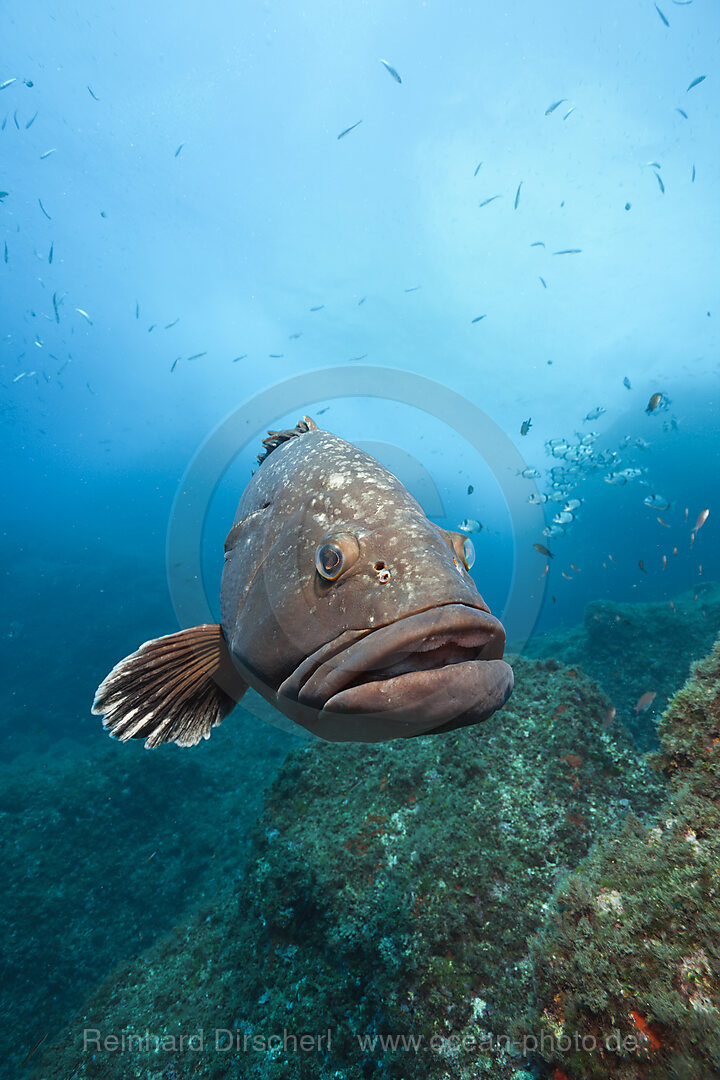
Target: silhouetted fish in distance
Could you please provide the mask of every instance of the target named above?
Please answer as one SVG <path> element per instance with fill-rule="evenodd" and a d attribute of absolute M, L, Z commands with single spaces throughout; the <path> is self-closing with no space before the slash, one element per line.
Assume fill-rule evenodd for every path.
<path fill-rule="evenodd" d="M 147 642 L 112 669 L 97 691 L 92 711 L 103 715 L 106 728 L 119 739 L 144 738 L 148 748 L 170 741 L 191 746 L 212 732 L 250 685 L 296 723 L 330 741 L 374 742 L 448 731 L 483 721 L 504 704 L 513 688 L 513 671 L 503 660 L 505 633 L 500 621 L 493 617 L 469 574 L 474 555 L 469 538 L 434 525 L 399 480 L 371 456 L 304 418 L 294 429 L 269 433 L 260 465 L 244 491 L 226 543 L 221 592 L 221 624 L 194 627 Z"/>

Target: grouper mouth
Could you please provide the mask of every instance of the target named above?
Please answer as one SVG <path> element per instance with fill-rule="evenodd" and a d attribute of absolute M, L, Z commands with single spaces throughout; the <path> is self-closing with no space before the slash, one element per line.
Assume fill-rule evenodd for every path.
<path fill-rule="evenodd" d="M 305 659 L 278 689 L 278 694 L 319 712 L 321 720 L 362 715 L 365 719 L 379 723 L 379 738 L 388 738 L 387 722 L 398 736 L 435 732 L 475 723 L 488 717 L 505 703 L 513 687 L 512 669 L 502 659 L 506 634 L 500 622 L 485 610 L 456 602 L 422 611 L 371 631 L 349 631 Z"/>

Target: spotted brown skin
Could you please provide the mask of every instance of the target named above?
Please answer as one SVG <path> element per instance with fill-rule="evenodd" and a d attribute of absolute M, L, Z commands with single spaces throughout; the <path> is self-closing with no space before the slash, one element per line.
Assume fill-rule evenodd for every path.
<path fill-rule="evenodd" d="M 512 669 L 502 659 L 505 635 L 502 625 L 490 614 L 465 565 L 467 537 L 435 526 L 399 480 L 368 454 L 332 434 L 312 427 L 279 443 L 264 460 L 242 496 L 227 543 L 221 593 L 222 626 L 232 660 L 241 677 L 298 724 L 328 740 L 371 742 L 449 730 L 484 720 L 504 704 L 513 687 Z"/>
<path fill-rule="evenodd" d="M 197 625 L 146 642 L 114 666 L 97 690 L 92 708 L 111 735 L 121 740 L 144 739 L 147 749 L 169 742 L 189 747 L 209 736 L 251 685 L 294 722 L 327 740 L 373 742 L 442 732 L 482 721 L 503 705 L 513 688 L 513 671 L 502 659 L 505 636 L 502 625 L 489 612 L 469 573 L 472 545 L 466 536 L 436 527 L 397 478 L 372 457 L 305 418 L 292 430 L 270 433 L 259 467 L 243 494 L 226 543 L 221 593 L 222 624 Z"/>

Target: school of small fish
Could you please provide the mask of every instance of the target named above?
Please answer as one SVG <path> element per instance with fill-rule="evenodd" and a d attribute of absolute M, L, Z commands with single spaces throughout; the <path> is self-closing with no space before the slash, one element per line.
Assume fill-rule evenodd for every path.
<path fill-rule="evenodd" d="M 556 437 L 545 440 L 545 456 L 558 461 L 541 471 L 538 467 L 529 464 L 517 474 L 530 481 L 543 481 L 527 494 L 527 501 L 532 505 L 547 506 L 546 523 L 541 535 L 550 540 L 565 537 L 577 519 L 584 501 L 577 493 L 577 489 L 588 477 L 599 473 L 610 486 L 622 487 L 633 482 L 646 489 L 652 488 L 648 475 L 649 467 L 644 464 L 627 463 L 627 457 L 648 451 L 652 443 L 639 436 L 626 435 L 616 447 L 599 449 L 597 445 L 600 435 L 597 431 L 584 432 L 576 431 L 574 438 Z M 650 510 L 666 512 L 672 509 L 671 502 L 657 490 L 649 490 L 642 496 L 642 504 Z M 656 391 L 650 397 L 645 412 L 648 416 L 670 409 L 671 401 L 666 392 Z M 689 548 L 693 547 L 697 533 L 711 515 L 708 507 L 700 511 L 689 539 Z M 581 423 L 596 421 L 606 413 L 605 407 L 598 405 L 585 414 Z M 535 550 L 549 559 L 555 557 L 543 543 L 534 543 Z M 673 416 L 670 421 L 664 421 L 662 430 L 666 433 L 677 430 L 677 420 Z M 520 436 L 528 435 L 532 421 L 528 418 L 520 424 Z M 641 573 L 649 573 L 642 557 L 636 564 Z M 657 522 L 665 528 L 672 526 L 657 514 Z M 660 569 L 665 570 L 668 561 L 666 554 L 662 556 Z M 545 578 L 551 566 L 547 562 L 540 576 Z M 570 581 L 574 577 L 562 569 L 561 576 Z M 632 389 L 629 378 L 625 376 L 623 383 L 628 390 Z M 573 562 L 569 568 L 578 574 L 579 569 Z M 689 509 L 685 508 L 685 523 L 689 518 Z M 677 556 L 678 548 L 674 545 L 672 554 Z M 611 554 L 608 562 L 616 563 Z"/>
<path fill-rule="evenodd" d="M 545 440 L 545 454 L 553 462 L 543 470 L 535 464 L 522 470 L 521 476 L 534 484 L 526 499 L 533 505 L 547 505 L 546 522 L 541 534 L 549 541 L 567 536 L 582 510 L 583 500 L 577 490 L 582 481 L 593 474 L 599 474 L 609 486 L 637 485 L 645 489 L 640 500 L 647 509 L 656 513 L 658 523 L 665 528 L 674 527 L 659 514 L 673 514 L 672 504 L 652 483 L 648 476 L 648 465 L 636 463 L 635 457 L 649 448 L 650 443 L 641 438 L 626 436 L 618 446 L 598 448 L 598 431 L 576 431 L 572 437 L 553 437 Z M 31 108 L 23 114 L 22 95 L 35 85 L 32 80 L 11 75 L 0 82 L 3 100 L 11 100 L 12 123 L 18 131 L 32 132 L 38 139 L 35 150 L 45 172 L 55 167 L 54 157 L 62 158 L 62 145 L 48 145 L 50 138 L 42 131 L 43 119 L 40 110 Z M 43 318 L 58 325 L 77 316 L 86 324 L 79 329 L 86 335 L 102 315 L 89 303 L 90 310 L 69 300 L 63 309 L 67 294 L 55 290 L 47 311 L 31 312 L 32 317 Z M 512 210 L 523 212 L 532 199 L 532 179 L 519 179 L 517 174 L 505 190 L 485 195 L 476 204 L 478 209 L 485 209 L 501 200 L 499 207 L 487 211 L 490 215 L 512 204 Z M 57 380 L 67 369 L 73 358 L 69 351 L 66 357 L 58 357 L 46 347 L 45 335 L 35 331 L 30 345 L 57 363 L 54 374 L 32 368 L 17 371 L 11 378 L 13 384 L 44 378 L 46 382 Z M 575 113 L 576 105 L 566 96 L 552 101 L 542 110 L 549 123 L 562 123 Z M 549 239 L 532 241 L 528 246 L 558 258 L 558 265 L 565 260 L 558 257 L 582 255 L 583 249 L 578 246 L 558 247 Z M 650 417 L 669 413 L 671 400 L 664 390 L 654 388 L 643 411 Z M 186 348 L 169 363 L 169 372 L 174 373 L 180 364 L 180 378 L 187 366 L 208 356 L 209 350 L 200 348 L 194 352 Z M 63 257 L 60 245 L 56 254 L 55 241 L 49 236 L 47 245 L 35 256 L 56 270 Z M 159 327 L 169 332 L 181 322 L 178 315 L 156 312 L 156 320 L 145 328 L 151 334 Z M 660 196 L 667 192 L 660 160 L 651 160 L 644 165 L 654 177 Z M 598 403 L 577 419 L 578 426 L 594 423 L 606 414 L 606 409 Z M 710 509 L 706 508 L 698 512 L 696 523 L 688 538 L 691 549 L 698 533 L 708 520 Z M 689 80 L 684 92 L 695 99 L 708 75 L 700 74 Z M 378 63 L 398 86 L 403 86 L 403 79 L 390 60 L 380 58 Z M 188 155 L 187 143 L 174 141 L 168 152 L 182 165 Z M 466 534 L 479 533 L 483 527 L 477 518 L 467 517 L 457 527 Z M 32 196 L 44 218 L 51 223 L 56 207 Z M 343 140 L 364 123 L 362 116 L 340 130 L 335 139 Z M 678 431 L 678 419 L 667 414 L 661 425 L 664 433 Z M 519 423 L 520 437 L 527 437 L 533 427 L 532 417 L 528 417 Z M 4 264 L 12 268 L 12 253 L 6 239 L 1 253 Z M 553 560 L 554 554 L 539 541 L 533 548 L 546 559 Z M 488 319 L 488 312 L 465 316 L 474 326 Z M 104 96 L 88 84 L 86 88 L 92 102 L 100 103 Z M 655 3 L 656 14 L 668 30 L 671 24 L 665 12 Z M 484 177 L 488 171 L 480 160 L 474 168 L 473 178 Z M 0 194 L 0 206 L 12 197 L 12 192 L 3 190 Z M 308 307 L 311 314 L 325 310 L 325 302 Z M 402 290 L 408 294 L 418 291 L 422 285 L 413 283 Z M 271 352 L 266 357 L 277 361 L 284 358 L 284 352 Z M 369 120 L 368 127 L 347 143 L 348 148 L 369 131 Z M 247 359 L 248 354 L 242 353 L 228 360 L 234 364 Z M 648 573 L 645 559 L 638 559 L 637 566 L 642 573 Z M 673 108 L 683 119 L 688 120 L 688 113 L 678 105 Z M 634 390 L 630 378 L 626 375 L 622 383 L 628 391 Z M 300 339 L 301 330 L 288 335 L 291 342 Z M 542 288 L 548 290 L 548 279 L 538 275 Z M 135 304 L 135 319 L 140 320 L 140 301 Z M 365 359 L 366 354 L 348 357 L 351 362 Z M 693 163 L 689 182 L 695 183 L 696 171 Z M 680 7 L 693 0 L 671 0 Z M 664 571 L 669 561 L 663 553 L 661 566 Z M 571 235 L 557 240 L 574 243 Z M 544 564 L 543 575 L 548 574 L 550 561 Z M 578 567 L 570 562 L 569 569 L 578 574 Z M 2 121 L 1 130 L 5 130 L 9 113 Z M 387 93 L 406 93 L 405 89 L 393 91 L 388 87 Z M 563 569 L 562 576 L 568 580 L 573 576 Z M 366 302 L 363 295 L 357 301 L 358 307 Z M 27 353 L 21 352 L 17 359 L 22 362 Z M 88 391 L 93 393 L 90 383 L 86 383 Z M 673 556 L 679 549 L 673 545 Z"/>

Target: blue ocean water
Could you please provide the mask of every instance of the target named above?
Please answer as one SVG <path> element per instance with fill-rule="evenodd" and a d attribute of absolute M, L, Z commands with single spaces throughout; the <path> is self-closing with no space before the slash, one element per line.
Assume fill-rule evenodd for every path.
<path fill-rule="evenodd" d="M 588 602 L 661 603 L 720 579 L 720 370 L 718 357 L 720 210 L 719 11 L 710 0 L 611 0 L 603 5 L 400 2 L 211 4 L 21 4 L 10 1 L 3 12 L 0 63 L 0 380 L 4 482 L 2 635 L 5 660 L 0 758 L 35 790 L 57 756 L 75 762 L 107 740 L 90 709 L 95 688 L 115 662 L 146 640 L 178 629 L 176 595 L 198 584 L 218 618 L 222 544 L 267 429 L 293 426 L 302 415 L 384 460 L 444 527 L 465 526 L 477 550 L 473 578 L 513 643 L 580 624 Z M 174 561 L 167 541 L 193 460 L 232 416 L 238 424 L 233 444 L 206 475 L 195 514 L 202 539 L 193 566 Z M 243 721 L 243 752 L 255 763 L 242 790 L 251 815 L 260 811 L 263 789 L 298 738 L 260 722 Z M 64 983 L 37 1036 L 56 1029 L 111 966 L 111 938 L 91 978 Z M 186 900 L 175 899 L 157 926 L 167 930 L 213 878 L 201 867 Z M 17 994 L 28 1051 L 33 1047 L 27 987 Z M 45 1002 L 46 969 L 27 976 Z"/>

